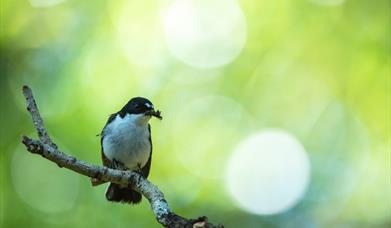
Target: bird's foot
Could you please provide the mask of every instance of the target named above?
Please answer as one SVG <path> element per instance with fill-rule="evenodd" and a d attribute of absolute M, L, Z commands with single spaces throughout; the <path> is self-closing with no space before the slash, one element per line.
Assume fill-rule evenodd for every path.
<path fill-rule="evenodd" d="M 139 162 L 137 165 L 137 169 L 133 171 L 139 174 L 138 181 L 139 182 L 140 182 L 140 178 L 143 177 L 145 177 L 141 167 L 141 165 Z"/>
<path fill-rule="evenodd" d="M 114 159 L 113 158 L 112 164 L 112 168 L 115 169 L 121 170 L 123 171 L 127 170 L 127 169 L 123 163 Z"/>

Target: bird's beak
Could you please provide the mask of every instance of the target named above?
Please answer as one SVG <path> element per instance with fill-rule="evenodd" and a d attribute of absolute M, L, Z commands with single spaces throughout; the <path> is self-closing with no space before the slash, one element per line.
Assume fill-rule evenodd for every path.
<path fill-rule="evenodd" d="M 156 111 L 152 109 L 153 110 L 150 110 L 146 112 L 145 111 L 145 115 L 153 116 L 161 120 L 163 117 L 161 116 L 161 112 L 158 110 L 156 110 Z"/>

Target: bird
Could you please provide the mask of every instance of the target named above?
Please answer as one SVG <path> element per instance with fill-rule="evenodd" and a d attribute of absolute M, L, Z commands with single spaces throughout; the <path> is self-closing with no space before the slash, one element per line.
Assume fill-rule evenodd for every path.
<path fill-rule="evenodd" d="M 128 101 L 122 109 L 115 113 L 110 115 L 100 134 L 101 138 L 101 156 L 103 165 L 109 168 L 124 170 L 130 170 L 138 172 L 146 178 L 148 177 L 151 166 L 152 151 L 151 128 L 149 122 L 152 116 L 162 120 L 161 112 L 155 109 L 151 101 L 142 97 L 134 97 Z M 121 185 L 110 182 L 105 192 L 105 196 L 108 201 L 133 204 L 140 203 L 142 198 L 141 194 L 131 188 L 131 185 Z"/>

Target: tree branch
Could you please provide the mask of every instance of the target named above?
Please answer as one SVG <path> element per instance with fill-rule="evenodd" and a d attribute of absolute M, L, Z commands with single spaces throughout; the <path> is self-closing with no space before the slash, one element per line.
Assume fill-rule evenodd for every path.
<path fill-rule="evenodd" d="M 37 131 L 39 139 L 43 142 L 47 144 L 56 148 L 58 147 L 52 142 L 52 141 L 46 131 L 44 126 L 43 121 L 39 113 L 39 111 L 32 93 L 31 89 L 27 86 L 25 84 L 22 89 L 24 95 L 26 99 L 27 110 L 30 112 L 32 119 L 34 125 Z"/>
<path fill-rule="evenodd" d="M 144 177 L 136 172 L 116 170 L 101 166 L 96 166 L 68 155 L 60 151 L 50 138 L 44 127 L 42 119 L 40 115 L 34 98 L 31 89 L 27 86 L 23 86 L 23 93 L 26 99 L 27 105 L 27 109 L 31 115 L 33 123 L 37 131 L 40 140 L 35 140 L 25 136 L 22 137 L 22 143 L 26 146 L 27 150 L 34 154 L 38 154 L 47 159 L 55 163 L 60 167 L 64 167 L 82 175 L 87 176 L 98 182 L 111 182 L 119 184 L 131 184 L 133 189 L 142 194 L 150 202 L 151 208 L 158 222 L 166 227 L 173 228 L 223 228 L 223 225 L 215 225 L 208 223 L 207 218 L 203 216 L 197 219 L 187 219 L 180 216 L 171 211 L 163 194 L 158 188 Z"/>

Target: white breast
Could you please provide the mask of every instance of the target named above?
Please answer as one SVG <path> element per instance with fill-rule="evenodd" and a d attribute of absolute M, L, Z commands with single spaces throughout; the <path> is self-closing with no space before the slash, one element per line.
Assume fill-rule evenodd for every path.
<path fill-rule="evenodd" d="M 118 114 L 113 121 L 104 128 L 103 133 L 104 138 L 102 144 L 105 156 L 111 160 L 114 159 L 123 163 L 128 169 L 133 170 L 138 169 L 139 166 L 144 167 L 150 155 L 151 147 L 149 139 L 150 135 L 148 128 L 148 120 L 144 121 L 142 120 L 145 118 L 144 114 L 126 114 L 122 119 Z"/>

